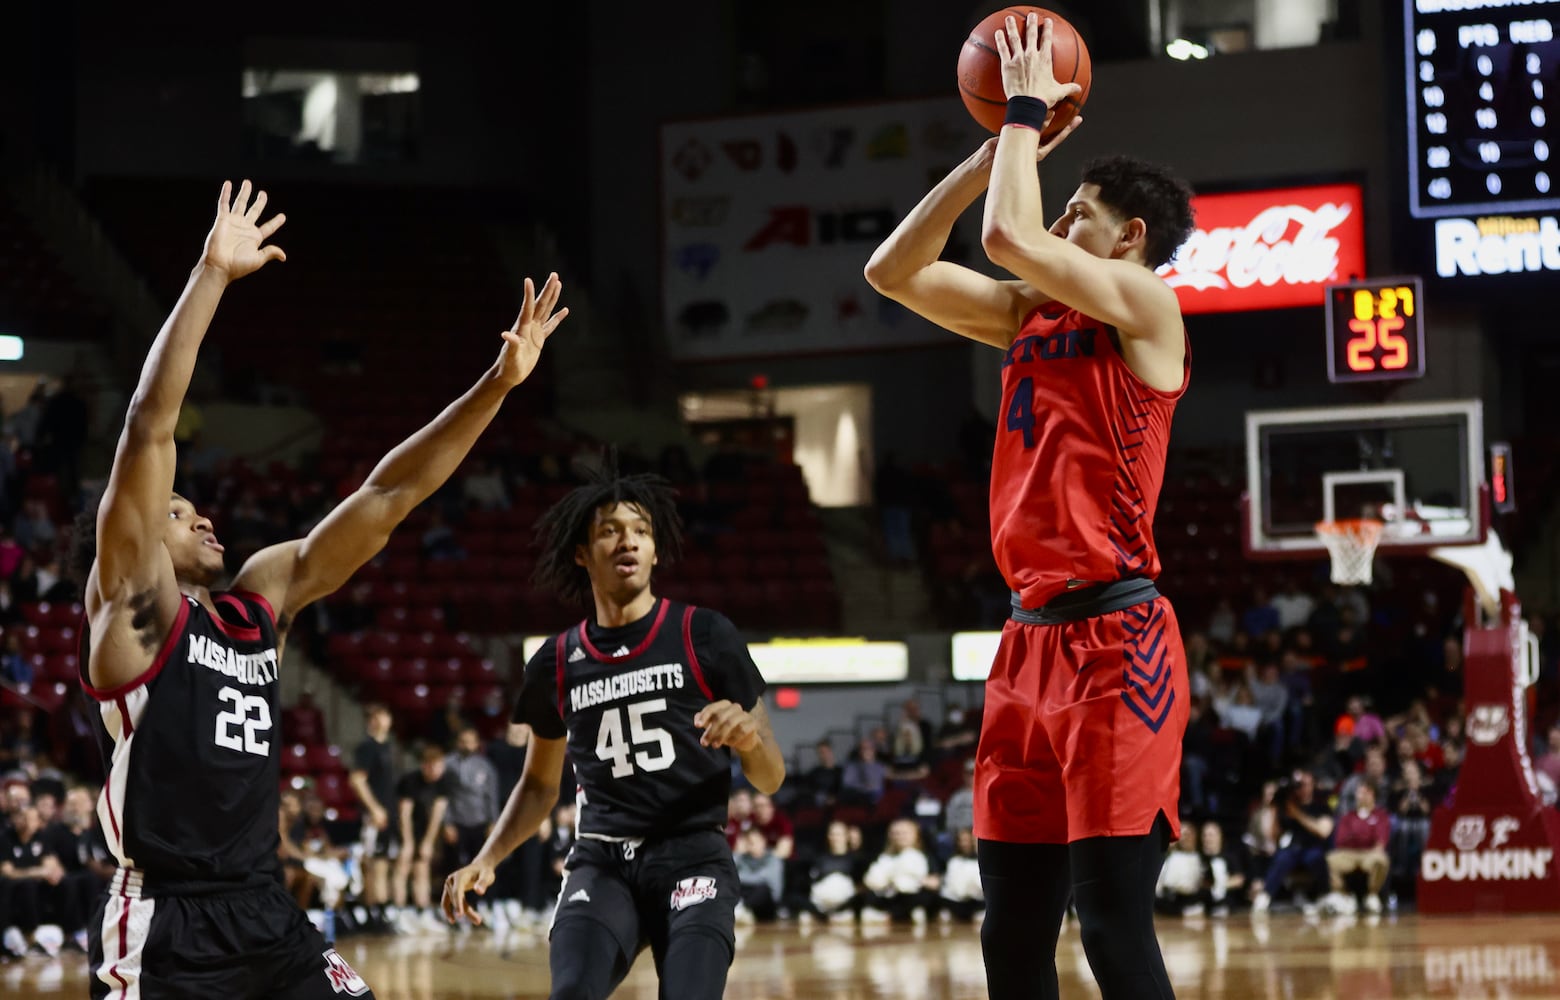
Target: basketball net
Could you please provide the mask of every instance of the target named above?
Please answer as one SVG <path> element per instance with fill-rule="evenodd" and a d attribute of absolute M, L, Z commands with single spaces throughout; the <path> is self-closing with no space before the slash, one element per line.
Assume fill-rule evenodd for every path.
<path fill-rule="evenodd" d="M 1373 557 L 1385 526 L 1381 520 L 1360 518 L 1317 522 L 1314 528 L 1328 550 L 1331 560 L 1331 581 L 1339 585 L 1366 585 L 1371 583 Z"/>

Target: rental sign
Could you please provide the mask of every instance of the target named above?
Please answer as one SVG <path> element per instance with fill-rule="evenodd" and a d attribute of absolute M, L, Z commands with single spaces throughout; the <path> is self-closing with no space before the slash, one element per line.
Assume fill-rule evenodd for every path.
<path fill-rule="evenodd" d="M 1324 305 L 1326 286 L 1365 276 L 1363 193 L 1359 184 L 1335 184 L 1196 196 L 1194 200 L 1197 227 L 1172 262 L 1158 272 L 1176 290 L 1185 314 L 1240 311 Z"/>

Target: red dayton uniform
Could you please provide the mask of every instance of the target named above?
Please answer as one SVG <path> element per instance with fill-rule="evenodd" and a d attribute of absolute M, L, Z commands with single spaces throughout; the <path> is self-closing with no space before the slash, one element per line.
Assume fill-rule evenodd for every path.
<path fill-rule="evenodd" d="M 1148 386 L 1129 370 L 1111 328 L 1059 303 L 1048 303 L 1027 315 L 1002 365 L 1002 420 L 997 433 L 990 491 L 992 541 L 996 562 L 1022 608 L 1014 616 L 1055 623 L 1007 621 L 988 683 L 975 789 L 976 836 L 1017 843 L 1067 843 L 1087 837 L 1145 835 L 1162 810 L 1178 838 L 1179 768 L 1189 695 L 1183 647 L 1173 610 L 1150 584 L 1161 570 L 1151 528 L 1163 477 L 1173 408 L 1183 391 L 1161 392 Z"/>

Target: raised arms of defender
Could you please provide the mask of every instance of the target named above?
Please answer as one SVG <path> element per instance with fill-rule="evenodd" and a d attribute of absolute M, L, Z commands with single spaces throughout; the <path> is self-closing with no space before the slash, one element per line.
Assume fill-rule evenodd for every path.
<path fill-rule="evenodd" d="M 262 190 L 251 199 L 251 183 L 245 179 L 234 198 L 230 182 L 223 183 L 213 224 L 201 255 L 179 299 L 151 346 L 129 406 L 96 522 L 96 558 L 85 585 L 84 602 L 93 637 L 88 674 L 94 687 L 109 691 L 133 680 L 147 670 L 174 623 L 182 598 L 165 538 L 169 527 L 176 461 L 173 433 L 203 340 L 226 286 L 271 262 L 287 259 L 280 247 L 264 245 L 286 221 L 282 214 L 261 222 L 268 196 Z"/>
<path fill-rule="evenodd" d="M 531 375 L 548 338 L 568 314 L 568 308 L 555 311 L 561 288 L 559 277 L 552 273 L 539 292 L 525 278 L 523 307 L 513 326 L 501 334 L 502 345 L 498 358 L 471 389 L 444 409 L 437 417 L 383 457 L 362 486 L 329 513 L 305 538 L 273 545 L 254 554 L 241 569 L 233 587 L 265 596 L 277 613 L 277 629 L 283 640 L 297 611 L 331 593 L 384 547 L 393 528 L 447 480 L 497 413 L 507 393 Z"/>

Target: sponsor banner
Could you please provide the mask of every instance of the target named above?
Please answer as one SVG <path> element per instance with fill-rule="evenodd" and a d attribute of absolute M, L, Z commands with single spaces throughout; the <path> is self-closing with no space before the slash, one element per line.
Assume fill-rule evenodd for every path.
<path fill-rule="evenodd" d="M 1560 272 L 1560 221 L 1552 216 L 1489 216 L 1475 219 L 1451 218 L 1437 220 L 1434 225 L 1435 267 L 1441 278 L 1471 277 L 1531 273 Z"/>
<path fill-rule="evenodd" d="M 931 187 L 988 137 L 956 98 L 823 109 L 768 115 L 667 123 L 661 129 L 663 315 L 673 356 L 685 360 L 828 352 L 947 341 L 949 335 L 871 290 L 861 273 L 872 252 Z M 984 268 L 977 208 L 956 227 L 944 257 Z"/>
<path fill-rule="evenodd" d="M 1196 196 L 1196 229 L 1171 263 L 1158 271 L 1178 293 L 1184 314 L 1222 312 L 1324 305 L 1326 286 L 1366 276 L 1362 188 L 1356 184 L 1337 184 Z"/>
<path fill-rule="evenodd" d="M 775 684 L 862 683 L 890 683 L 904 681 L 908 676 L 908 646 L 902 642 L 872 642 L 854 638 L 794 639 L 779 638 L 766 642 L 748 644 L 749 652 L 767 683 Z M 522 649 L 527 662 L 552 636 L 528 636 L 523 639 Z"/>

